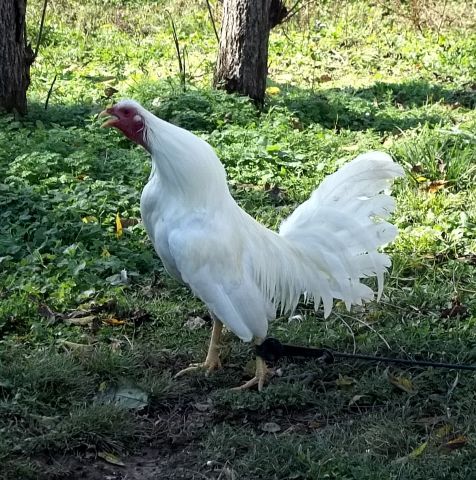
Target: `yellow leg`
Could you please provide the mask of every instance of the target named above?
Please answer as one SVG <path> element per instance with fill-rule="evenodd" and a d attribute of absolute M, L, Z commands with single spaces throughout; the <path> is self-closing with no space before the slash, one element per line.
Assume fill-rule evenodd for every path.
<path fill-rule="evenodd" d="M 264 385 L 266 381 L 268 376 L 273 373 L 267 366 L 263 358 L 256 356 L 256 366 L 255 377 L 248 381 L 244 384 L 240 386 L 232 388 L 233 391 L 238 391 L 248 389 L 256 385 L 258 386 L 258 391 L 262 391 Z M 257 338 L 255 342 L 258 345 L 262 343 L 263 339 Z"/>
<path fill-rule="evenodd" d="M 207 373 L 219 368 L 221 368 L 221 362 L 219 356 L 219 346 L 223 325 L 216 317 L 212 315 L 213 319 L 213 325 L 211 338 L 206 358 L 204 362 L 192 364 L 188 367 L 178 372 L 175 376 L 175 378 L 179 377 L 186 373 L 200 369 L 206 369 Z"/>

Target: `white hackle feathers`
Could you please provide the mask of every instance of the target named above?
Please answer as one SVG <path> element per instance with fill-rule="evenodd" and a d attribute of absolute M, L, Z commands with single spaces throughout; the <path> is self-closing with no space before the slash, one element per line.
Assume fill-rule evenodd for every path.
<path fill-rule="evenodd" d="M 285 312 L 292 312 L 303 294 L 307 300 L 313 300 L 317 309 L 322 300 L 326 317 L 330 314 L 334 299 L 340 299 L 349 307 L 375 298 L 372 289 L 360 281 L 374 275 L 378 281 L 378 297 L 382 293 L 384 273 L 390 265 L 389 257 L 377 249 L 395 238 L 398 230 L 386 221 L 394 208 L 394 199 L 386 192 L 394 178 L 402 175 L 403 171 L 388 155 L 378 152 L 370 152 L 359 156 L 325 179 L 306 202 L 301 205 L 282 223 L 279 233 L 273 232 L 256 221 L 240 208 L 229 194 L 224 168 L 209 145 L 191 133 L 159 119 L 135 103 L 131 103 L 145 121 L 144 138 L 153 160 L 152 174 L 141 198 L 141 212 L 148 233 L 168 272 L 190 286 L 192 290 L 224 324 L 243 340 L 266 336 L 268 320 L 273 319 L 278 308 Z"/>

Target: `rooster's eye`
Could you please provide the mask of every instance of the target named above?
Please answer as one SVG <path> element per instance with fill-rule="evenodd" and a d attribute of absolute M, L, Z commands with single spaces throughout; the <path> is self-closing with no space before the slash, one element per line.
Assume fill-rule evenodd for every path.
<path fill-rule="evenodd" d="M 129 115 L 130 111 L 128 109 L 124 109 L 123 112 L 126 116 Z"/>

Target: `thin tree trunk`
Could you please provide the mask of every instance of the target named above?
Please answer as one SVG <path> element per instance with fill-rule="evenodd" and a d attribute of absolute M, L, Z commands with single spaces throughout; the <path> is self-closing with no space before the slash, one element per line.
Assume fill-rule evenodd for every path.
<path fill-rule="evenodd" d="M 34 58 L 33 52 L 26 40 L 26 25 L 25 21 L 26 11 L 26 0 L 0 0 L 0 110 L 11 111 L 15 110 L 24 115 L 27 109 L 26 94 L 30 81 L 30 67 Z"/>
<path fill-rule="evenodd" d="M 268 51 L 268 42 L 271 25 L 270 20 L 270 13 L 271 0 L 223 0 L 223 18 L 220 38 L 219 53 L 214 80 L 215 87 L 223 88 L 229 92 L 237 92 L 247 95 L 259 104 L 263 104 L 266 86 Z"/>

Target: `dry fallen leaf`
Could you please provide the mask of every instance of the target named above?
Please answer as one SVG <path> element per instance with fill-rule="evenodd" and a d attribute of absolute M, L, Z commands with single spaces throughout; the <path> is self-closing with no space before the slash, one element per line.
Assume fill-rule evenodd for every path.
<path fill-rule="evenodd" d="M 85 326 L 90 326 L 95 319 L 96 317 L 93 315 L 89 315 L 87 316 L 75 318 L 67 318 L 63 321 L 68 325 Z"/>
<path fill-rule="evenodd" d="M 58 343 L 64 347 L 73 350 L 90 350 L 94 348 L 94 345 L 90 344 L 81 344 L 72 342 L 65 340 L 59 340 Z"/>
<path fill-rule="evenodd" d="M 464 318 L 468 316 L 468 311 L 466 306 L 462 304 L 459 298 L 456 296 L 452 298 L 451 304 L 450 308 L 442 309 L 440 314 L 441 318 L 453 318 L 457 317 Z"/>
<path fill-rule="evenodd" d="M 112 317 L 111 317 L 104 319 L 103 322 L 111 326 L 118 326 L 126 324 L 124 320 L 120 320 L 116 318 Z"/>
<path fill-rule="evenodd" d="M 444 180 L 436 180 L 431 182 L 425 186 L 425 190 L 430 193 L 435 193 L 440 190 L 444 188 L 448 183 L 448 181 Z"/>
<path fill-rule="evenodd" d="M 281 428 L 277 423 L 273 422 L 269 422 L 262 424 L 260 427 L 261 430 L 268 433 L 276 433 L 280 431 L 282 429 Z"/>
<path fill-rule="evenodd" d="M 123 228 L 126 228 L 137 225 L 139 223 L 139 219 L 135 218 L 120 218 L 121 223 Z"/>
<path fill-rule="evenodd" d="M 468 442 L 468 438 L 463 435 L 459 435 L 443 444 L 442 447 L 449 450 L 453 450 L 461 448 L 465 446 Z"/>
<path fill-rule="evenodd" d="M 353 385 L 357 383 L 355 379 L 352 378 L 347 376 L 343 376 L 340 374 L 339 373 L 339 378 L 335 380 L 336 385 L 340 387 L 348 387 Z"/>
<path fill-rule="evenodd" d="M 360 395 L 354 395 L 350 401 L 349 400 L 348 406 L 356 405 L 358 401 L 367 396 L 368 395 L 362 394 L 358 394 Z"/>
<path fill-rule="evenodd" d="M 116 455 L 112 453 L 108 452 L 98 452 L 98 457 L 102 458 L 102 459 L 111 464 L 118 466 L 125 466 L 124 462 Z"/>
<path fill-rule="evenodd" d="M 407 393 L 415 393 L 416 389 L 415 391 L 412 381 L 410 379 L 403 377 L 394 375 L 388 372 L 387 373 L 387 377 L 390 383 L 399 389 Z"/>

